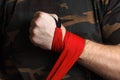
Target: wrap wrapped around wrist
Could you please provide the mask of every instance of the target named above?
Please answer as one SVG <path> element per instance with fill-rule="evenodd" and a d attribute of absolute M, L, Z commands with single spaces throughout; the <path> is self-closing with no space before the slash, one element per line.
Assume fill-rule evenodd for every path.
<path fill-rule="evenodd" d="M 75 35 L 76 34 L 71 33 L 67 31 L 65 35 L 63 42 L 62 39 L 62 32 L 60 27 L 61 26 L 57 24 L 58 27 L 56 27 L 55 31 L 52 45 L 52 49 L 53 51 L 61 53 L 58 59 L 50 72 L 47 78 L 45 79 L 48 80 L 61 80 L 63 78 L 73 65 L 78 59 L 80 55 L 81 55 L 84 48 L 85 43 L 85 39 Z M 59 20 L 58 22 L 60 23 Z M 55 22 L 57 23 L 57 21 Z"/>

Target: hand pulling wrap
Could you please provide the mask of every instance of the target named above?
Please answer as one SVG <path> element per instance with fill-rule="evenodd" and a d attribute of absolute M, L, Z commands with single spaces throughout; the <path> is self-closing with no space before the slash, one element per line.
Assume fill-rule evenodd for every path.
<path fill-rule="evenodd" d="M 77 60 L 81 54 L 84 48 L 85 43 L 85 39 L 82 38 L 73 34 L 74 33 L 66 32 L 63 42 L 62 39 L 62 32 L 60 27 L 61 25 L 60 20 L 58 20 L 58 23 L 56 19 L 55 19 L 57 26 L 55 30 L 53 41 L 52 45 L 52 49 L 53 51 L 60 52 L 61 54 L 60 56 L 53 67 L 51 71 L 46 79 L 47 80 L 61 80 L 66 74 Z"/>

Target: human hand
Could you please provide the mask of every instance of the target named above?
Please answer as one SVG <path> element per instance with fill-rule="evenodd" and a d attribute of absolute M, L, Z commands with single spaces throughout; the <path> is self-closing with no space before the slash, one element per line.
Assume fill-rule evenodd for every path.
<path fill-rule="evenodd" d="M 41 11 L 37 12 L 36 12 L 32 20 L 30 30 L 30 39 L 33 44 L 38 46 L 44 49 L 51 50 L 52 44 L 53 39 L 56 26 L 56 22 L 55 22 L 54 18 L 58 19 L 58 16 L 54 14 L 50 14 L 43 12 L 39 12 Z M 62 35 L 62 39 L 64 39 L 64 37 L 66 30 L 63 26 L 64 25 L 61 25 Z"/>

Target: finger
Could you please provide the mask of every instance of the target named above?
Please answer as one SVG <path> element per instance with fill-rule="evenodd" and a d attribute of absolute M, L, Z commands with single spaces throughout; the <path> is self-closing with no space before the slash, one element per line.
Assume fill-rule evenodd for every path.
<path fill-rule="evenodd" d="M 56 26 L 59 28 L 61 28 L 61 21 L 59 17 L 55 14 L 50 14 L 54 19 L 56 23 Z"/>
<path fill-rule="evenodd" d="M 58 16 L 55 14 L 50 14 L 50 16 L 54 17 L 58 22 Z"/>
<path fill-rule="evenodd" d="M 39 47 L 39 45 L 35 43 L 33 39 L 33 35 L 30 35 L 29 37 L 31 44 L 32 42 L 34 46 Z"/>
<path fill-rule="evenodd" d="M 35 19 L 39 17 L 40 17 L 43 12 L 42 11 L 38 11 L 34 13 L 33 18 L 34 19 Z"/>

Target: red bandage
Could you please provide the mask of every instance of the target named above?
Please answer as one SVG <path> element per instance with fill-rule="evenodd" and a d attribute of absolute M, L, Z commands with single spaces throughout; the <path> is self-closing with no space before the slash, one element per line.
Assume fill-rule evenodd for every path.
<path fill-rule="evenodd" d="M 85 43 L 85 39 L 84 39 L 69 32 L 66 32 L 65 37 L 63 43 L 62 40 L 62 33 L 60 28 L 56 28 L 55 31 L 54 37 L 53 39 L 52 50 L 59 52 L 61 52 L 61 54 L 56 63 L 53 67 L 46 80 L 61 80 L 66 74 L 77 60 L 81 54 L 84 48 Z"/>

